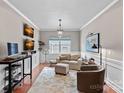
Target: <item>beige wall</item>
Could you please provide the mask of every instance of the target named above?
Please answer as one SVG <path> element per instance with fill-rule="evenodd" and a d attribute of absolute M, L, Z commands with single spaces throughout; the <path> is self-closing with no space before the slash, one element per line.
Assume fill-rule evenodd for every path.
<path fill-rule="evenodd" d="M 19 47 L 19 52 L 22 52 L 23 50 L 23 39 L 25 39 L 28 37 L 23 36 L 23 23 L 27 23 L 33 27 L 31 24 L 30 24 L 24 19 L 20 16 L 18 14 L 5 4 L 0 2 L 0 57 L 3 57 L 8 55 L 7 50 L 7 42 L 13 42 L 18 43 Z M 4 72 L 6 71 L 3 71 L 4 66 L 2 65 L 0 65 L 0 90 L 3 88 L 4 84 L 4 83 L 3 79 L 5 74 Z M 36 28 L 34 31 L 35 50 L 39 50 L 38 49 L 38 44 L 39 36 L 39 32 Z M 38 63 L 39 65 L 39 52 L 37 51 L 37 53 L 33 55 L 33 67 L 35 67 Z M 27 63 L 26 66 L 25 64 L 27 71 L 29 67 Z M 0 92 L 1 93 L 1 91 Z"/>
<path fill-rule="evenodd" d="M 100 33 L 100 41 L 103 48 L 103 52 L 102 61 L 103 65 L 105 68 L 106 73 L 105 74 L 105 79 L 106 83 L 119 93 L 122 93 L 123 89 L 123 28 L 122 24 L 123 26 L 122 20 L 123 22 L 123 17 L 122 12 L 123 14 L 122 4 L 122 0 L 118 0 L 120 1 L 117 3 L 100 16 L 95 20 L 83 29 L 81 31 L 81 55 L 84 57 L 85 54 L 87 57 L 87 58 L 91 57 L 95 58 L 95 62 L 99 64 L 100 64 L 100 55 L 97 53 L 86 52 L 85 47 L 86 36 L 90 33 Z"/>
<path fill-rule="evenodd" d="M 122 61 L 123 59 L 123 37 L 122 16 L 123 16 L 122 13 L 123 13 L 122 10 L 122 3 L 120 2 L 121 0 L 118 2 L 120 3 L 118 3 L 112 7 L 106 12 L 99 17 L 94 21 L 83 29 L 82 28 L 81 35 L 81 49 L 82 53 L 86 52 L 88 54 L 96 54 L 94 53 L 90 53 L 89 51 L 89 53 L 85 51 L 85 45 L 86 37 L 88 34 L 89 33 L 94 33 L 92 32 L 99 33 L 100 33 L 100 41 L 103 48 L 103 49 L 107 49 L 107 54 L 104 55 L 108 57 L 106 58 L 109 58 Z"/>
<path fill-rule="evenodd" d="M 19 45 L 19 52 L 23 51 L 23 39 L 24 39 L 28 38 L 28 39 L 32 39 L 33 38 L 29 38 L 27 37 L 23 35 L 23 23 L 26 23 L 33 27 L 32 25 L 16 13 L 15 12 L 15 11 L 11 9 L 7 6 L 3 4 L 2 4 L 0 8 L 0 57 L 5 56 L 7 56 L 7 46 L 6 46 L 7 44 L 5 43 L 10 42 L 17 42 Z M 38 48 L 39 32 L 38 30 L 34 28 L 34 36 L 33 40 L 37 41 L 35 43 L 35 50 L 39 49 Z"/>
<path fill-rule="evenodd" d="M 69 37 L 71 40 L 71 53 L 74 53 L 79 54 L 80 52 L 80 31 L 64 31 L 63 37 Z M 57 37 L 57 31 L 41 31 L 40 34 L 40 40 L 46 43 L 47 45 L 48 43 L 48 41 L 50 38 Z M 60 55 L 58 54 L 49 54 L 46 56 L 48 62 L 50 60 L 54 60 Z M 41 62 L 44 62 L 45 58 L 45 56 L 42 52 L 41 50 L 41 52 L 40 55 L 41 53 L 40 58 Z"/>
<path fill-rule="evenodd" d="M 80 49 L 80 31 L 64 31 L 63 37 L 69 37 L 71 40 L 71 51 L 79 51 Z M 40 40 L 43 41 L 48 44 L 48 40 L 53 37 L 57 37 L 57 31 L 41 31 L 40 34 Z"/>

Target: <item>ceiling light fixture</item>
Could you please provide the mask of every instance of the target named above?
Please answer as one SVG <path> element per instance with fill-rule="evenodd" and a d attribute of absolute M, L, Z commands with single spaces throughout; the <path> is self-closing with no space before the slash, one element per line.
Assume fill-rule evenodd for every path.
<path fill-rule="evenodd" d="M 59 39 L 60 38 L 61 38 L 63 34 L 63 30 L 61 26 L 62 26 L 61 23 L 62 19 L 59 19 L 59 29 L 57 29 Z"/>

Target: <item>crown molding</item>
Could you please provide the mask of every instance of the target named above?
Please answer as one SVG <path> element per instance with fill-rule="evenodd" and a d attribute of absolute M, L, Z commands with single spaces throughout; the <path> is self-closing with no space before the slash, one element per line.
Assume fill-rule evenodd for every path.
<path fill-rule="evenodd" d="M 84 25 L 80 28 L 80 32 L 82 30 L 91 23 L 99 17 L 109 9 L 119 1 L 120 0 L 115 0 L 107 6 L 99 13 L 89 21 Z"/>
<path fill-rule="evenodd" d="M 39 30 L 41 29 L 37 26 L 27 17 L 20 11 L 12 4 L 7 0 L 3 0 L 6 4 L 18 14 L 22 17 L 32 25 L 38 30 Z"/>
<path fill-rule="evenodd" d="M 47 31 L 54 31 L 49 29 L 41 29 L 32 22 L 30 19 L 24 15 L 22 12 L 18 10 L 13 4 L 11 4 L 8 0 L 3 0 L 8 6 L 11 7 L 12 9 L 31 24 L 37 29 L 41 31 L 44 31 L 47 30 Z M 94 20 L 96 20 L 99 16 L 101 16 L 102 14 L 105 13 L 109 8 L 111 8 L 114 4 L 116 4 L 119 0 L 115 0 L 106 7 L 99 13 L 79 29 L 80 31 L 85 28 L 85 27 L 88 26 L 89 24 L 92 23 Z M 67 30 L 67 31 L 71 31 L 72 29 L 71 30 Z M 75 30 L 77 30 L 75 29 Z M 54 29 L 55 30 L 55 29 Z M 74 30 L 73 31 L 74 31 Z"/>

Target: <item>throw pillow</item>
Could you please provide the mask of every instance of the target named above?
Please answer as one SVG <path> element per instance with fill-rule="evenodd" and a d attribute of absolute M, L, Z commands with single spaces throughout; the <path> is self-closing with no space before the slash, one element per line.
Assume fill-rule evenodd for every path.
<path fill-rule="evenodd" d="M 64 56 L 68 58 L 65 60 L 70 60 L 71 56 L 70 54 L 61 54 L 61 56 Z"/>
<path fill-rule="evenodd" d="M 64 56 L 60 56 L 60 60 L 68 60 L 68 57 Z"/>
<path fill-rule="evenodd" d="M 71 60 L 77 61 L 80 57 L 80 55 L 71 55 Z"/>
<path fill-rule="evenodd" d="M 95 64 L 95 62 L 89 61 L 88 64 Z"/>

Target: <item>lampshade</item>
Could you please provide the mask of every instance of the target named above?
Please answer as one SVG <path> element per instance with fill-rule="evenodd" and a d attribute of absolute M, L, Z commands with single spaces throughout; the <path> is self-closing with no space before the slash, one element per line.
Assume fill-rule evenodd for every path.
<path fill-rule="evenodd" d="M 61 38 L 63 34 L 63 32 L 62 31 L 58 31 L 58 37 Z"/>

